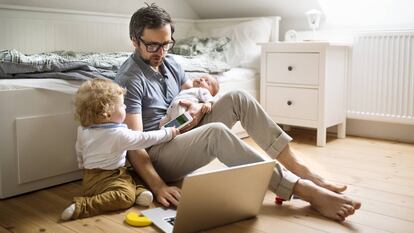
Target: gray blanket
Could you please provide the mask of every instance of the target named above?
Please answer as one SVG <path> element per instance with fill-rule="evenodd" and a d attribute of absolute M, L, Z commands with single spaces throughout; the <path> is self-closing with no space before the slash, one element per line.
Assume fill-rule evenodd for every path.
<path fill-rule="evenodd" d="M 98 77 L 104 77 L 114 79 L 116 72 L 120 66 L 128 57 L 131 53 L 78 53 L 67 51 L 60 51 L 45 53 L 26 55 L 16 50 L 8 50 L 0 52 L 0 78 L 54 78 L 76 80 L 83 80 Z"/>
<path fill-rule="evenodd" d="M 54 78 L 72 80 L 85 80 L 97 77 L 104 77 L 114 79 L 117 71 L 122 64 L 131 54 L 127 52 L 113 53 L 83 53 L 68 51 L 60 51 L 27 55 L 13 49 L 0 52 L 0 79 L 37 78 Z M 176 48 L 171 52 L 182 53 L 178 55 L 173 55 L 177 62 L 182 65 L 185 72 L 198 72 L 215 74 L 225 72 L 231 68 L 221 60 L 221 53 L 229 41 L 227 38 L 197 38 L 191 37 L 178 42 Z M 192 49 L 186 50 L 182 48 L 190 48 Z"/>

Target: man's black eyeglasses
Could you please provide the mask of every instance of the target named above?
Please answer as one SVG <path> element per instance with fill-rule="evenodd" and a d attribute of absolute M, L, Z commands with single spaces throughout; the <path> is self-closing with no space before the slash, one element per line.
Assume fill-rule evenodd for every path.
<path fill-rule="evenodd" d="M 174 45 L 175 43 L 174 39 L 171 41 L 163 43 L 151 42 L 147 42 L 145 41 L 141 38 L 138 39 L 145 45 L 146 49 L 146 51 L 150 53 L 154 53 L 158 51 L 161 47 L 164 51 L 167 51 L 171 49 Z"/>

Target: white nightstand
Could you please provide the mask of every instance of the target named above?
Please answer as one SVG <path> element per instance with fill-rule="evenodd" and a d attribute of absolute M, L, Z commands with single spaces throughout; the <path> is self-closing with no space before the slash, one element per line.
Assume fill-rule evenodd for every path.
<path fill-rule="evenodd" d="M 262 105 L 275 122 L 286 125 L 300 126 L 313 128 L 317 128 L 317 146 L 324 146 L 326 143 L 326 129 L 331 126 L 338 125 L 337 138 L 345 138 L 346 129 L 346 82 L 348 63 L 348 55 L 349 45 L 343 45 L 333 44 L 326 42 L 277 42 L 259 44 L 262 46 L 261 61 L 260 101 Z"/>

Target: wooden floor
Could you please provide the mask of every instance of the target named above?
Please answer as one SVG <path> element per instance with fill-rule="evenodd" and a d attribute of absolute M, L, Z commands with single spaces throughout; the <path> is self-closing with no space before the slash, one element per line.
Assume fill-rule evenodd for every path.
<path fill-rule="evenodd" d="M 396 232 L 400 233 L 414 232 L 414 145 L 387 141 L 350 137 L 343 139 L 328 138 L 327 146 L 322 148 L 315 146 L 315 132 L 297 130 L 290 133 L 296 138 L 291 145 L 296 152 L 300 154 L 309 165 L 331 180 L 336 182 L 348 184 L 347 195 L 362 201 L 362 208 L 343 223 L 338 223 L 321 217 L 304 202 L 300 200 L 293 200 L 280 206 L 274 204 L 274 194 L 267 192 L 259 217 L 207 231 L 211 232 L 277 232 L 300 233 L 333 232 L 337 233 L 346 232 Z M 0 232 L 120 232 L 124 233 L 133 232 L 161 232 L 153 226 L 142 228 L 136 228 L 126 225 L 123 221 L 125 214 L 130 210 L 140 211 L 139 207 L 133 207 L 129 210 L 75 221 L 63 222 L 58 221 L 61 212 L 70 202 L 72 197 L 80 194 L 80 182 L 78 181 L 0 201 Z M 205 169 L 210 169 L 221 165 L 215 162 Z M 246 139 L 248 143 L 256 147 L 252 140 Z"/>

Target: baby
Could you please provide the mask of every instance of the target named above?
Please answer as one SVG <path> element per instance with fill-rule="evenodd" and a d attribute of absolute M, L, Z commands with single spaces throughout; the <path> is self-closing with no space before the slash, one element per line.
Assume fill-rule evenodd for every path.
<path fill-rule="evenodd" d="M 185 112 L 186 110 L 183 106 L 179 105 L 181 100 L 188 100 L 195 103 L 203 103 L 201 110 L 205 114 L 211 111 L 212 105 L 214 100 L 214 96 L 218 93 L 219 89 L 219 85 L 217 80 L 213 77 L 209 75 L 205 75 L 200 77 L 193 80 L 193 88 L 186 89 L 181 91 L 172 101 L 167 111 L 165 116 L 161 119 L 160 123 L 160 127 L 161 127 L 173 119 Z"/>
<path fill-rule="evenodd" d="M 160 130 L 147 132 L 131 131 L 123 122 L 126 116 L 124 101 L 125 90 L 110 80 L 97 78 L 82 84 L 76 94 L 75 99 L 75 117 L 81 122 L 77 134 L 76 149 L 79 168 L 83 168 L 83 197 L 74 197 L 72 204 L 64 210 L 61 216 L 61 220 L 69 220 L 97 215 L 109 211 L 114 211 L 128 208 L 135 204 L 149 206 L 153 199 L 152 193 L 139 184 L 137 186 L 125 167 L 126 151 L 140 149 L 171 140 L 180 132 L 174 128 L 167 128 Z"/>

